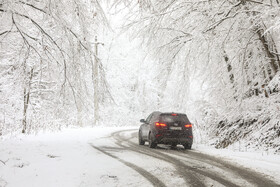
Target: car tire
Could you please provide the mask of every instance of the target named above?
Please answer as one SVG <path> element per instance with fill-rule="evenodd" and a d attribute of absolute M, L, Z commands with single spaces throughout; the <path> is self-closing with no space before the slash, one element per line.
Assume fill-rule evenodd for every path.
<path fill-rule="evenodd" d="M 142 137 L 142 133 L 143 132 L 139 131 L 138 136 L 139 145 L 144 145 L 145 143 L 145 142 Z"/>
<path fill-rule="evenodd" d="M 152 137 L 152 135 L 153 134 L 149 133 L 149 147 L 151 148 L 155 148 L 157 145 L 157 143 L 155 143 Z"/>
<path fill-rule="evenodd" d="M 187 144 L 183 144 L 184 148 L 187 149 L 191 149 L 192 145 Z"/>
<path fill-rule="evenodd" d="M 172 143 L 171 146 L 171 148 L 176 148 L 177 144 L 178 143 Z"/>

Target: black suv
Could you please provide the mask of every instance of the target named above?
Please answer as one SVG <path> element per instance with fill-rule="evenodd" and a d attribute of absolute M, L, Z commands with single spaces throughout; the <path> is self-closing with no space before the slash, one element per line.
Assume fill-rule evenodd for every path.
<path fill-rule="evenodd" d="M 139 145 L 144 145 L 147 140 L 149 143 L 149 148 L 155 148 L 159 144 L 168 144 L 174 147 L 178 144 L 183 145 L 185 149 L 191 149 L 193 141 L 192 125 L 186 115 L 181 113 L 170 113 L 152 112 L 146 120 L 142 119 L 139 121 L 143 123 L 140 127 L 138 137 L 139 141 Z"/>

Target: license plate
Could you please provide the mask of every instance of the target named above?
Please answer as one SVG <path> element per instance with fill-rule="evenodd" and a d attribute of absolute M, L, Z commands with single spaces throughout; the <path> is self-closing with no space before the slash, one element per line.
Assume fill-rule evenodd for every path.
<path fill-rule="evenodd" d="M 170 127 L 170 130 L 182 130 L 182 127 Z"/>

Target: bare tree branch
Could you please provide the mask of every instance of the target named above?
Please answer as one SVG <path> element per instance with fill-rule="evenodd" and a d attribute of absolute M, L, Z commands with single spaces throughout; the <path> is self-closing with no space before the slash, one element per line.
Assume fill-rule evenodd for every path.
<path fill-rule="evenodd" d="M 53 18 L 57 21 L 58 21 L 57 19 L 52 16 L 52 15 L 48 13 L 44 10 L 33 5 L 22 1 L 18 1 L 21 3 L 37 10 L 38 10 L 43 13 Z M 79 41 L 80 45 L 82 45 L 87 51 L 88 49 L 82 42 L 77 35 L 77 34 L 72 31 L 69 27 L 64 25 L 67 30 Z"/>
<path fill-rule="evenodd" d="M 5 31 L 1 33 L 0 32 L 0 36 L 4 34 L 11 32 L 9 31 Z"/>
<path fill-rule="evenodd" d="M 247 0 L 245 1 L 251 2 L 257 4 L 261 4 L 262 5 L 271 7 L 273 5 L 262 2 L 253 0 Z"/>
<path fill-rule="evenodd" d="M 224 17 L 215 23 L 203 32 L 205 33 L 216 28 L 216 27 L 226 20 L 229 19 L 236 17 L 239 13 L 240 12 L 236 12 L 234 15 L 230 16 L 229 16 L 233 9 L 237 7 L 242 4 L 242 1 L 239 2 L 232 6 L 230 10 L 226 13 Z"/>
<path fill-rule="evenodd" d="M 166 27 L 168 28 L 165 28 L 161 27 L 157 29 L 162 30 L 174 31 L 183 33 L 185 35 L 191 36 L 193 35 L 184 31 L 172 28 Z"/>
<path fill-rule="evenodd" d="M 5 165 L 7 164 L 5 163 L 9 161 L 9 159 L 8 159 L 5 161 L 0 160 L 0 162 L 4 164 Z"/>

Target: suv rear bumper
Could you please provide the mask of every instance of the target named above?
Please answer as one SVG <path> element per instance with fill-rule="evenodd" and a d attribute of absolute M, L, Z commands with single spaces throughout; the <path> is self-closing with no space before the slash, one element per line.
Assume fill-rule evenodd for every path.
<path fill-rule="evenodd" d="M 174 143 L 179 144 L 187 144 L 192 145 L 193 141 L 193 137 L 192 134 L 186 133 L 186 132 L 184 133 L 179 133 L 175 134 L 169 133 L 160 133 L 155 135 L 155 142 L 159 144 L 163 143 L 164 144 L 170 144 Z"/>
<path fill-rule="evenodd" d="M 160 144 L 161 143 L 166 144 L 170 144 L 174 143 L 179 144 L 186 144 L 186 143 L 190 145 L 192 145 L 193 141 L 193 139 L 191 138 L 170 138 L 162 137 L 164 138 L 159 138 L 155 141 Z"/>

